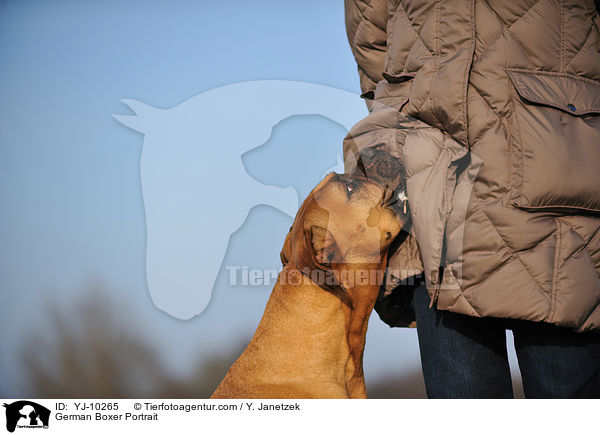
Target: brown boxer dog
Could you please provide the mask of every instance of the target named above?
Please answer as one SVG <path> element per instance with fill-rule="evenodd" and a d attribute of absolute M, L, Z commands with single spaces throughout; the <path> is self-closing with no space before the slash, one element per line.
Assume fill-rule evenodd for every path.
<path fill-rule="evenodd" d="M 355 170 L 348 174 L 330 173 L 316 186 L 303 203 L 285 240 L 281 258 L 284 267 L 271 294 L 262 318 L 252 339 L 211 397 L 216 398 L 367 398 L 362 365 L 368 320 L 376 300 L 383 278 L 388 248 L 408 220 L 397 200 L 399 185 L 402 190 L 402 169 L 398 160 L 383 151 L 367 150 L 362 152 Z"/>

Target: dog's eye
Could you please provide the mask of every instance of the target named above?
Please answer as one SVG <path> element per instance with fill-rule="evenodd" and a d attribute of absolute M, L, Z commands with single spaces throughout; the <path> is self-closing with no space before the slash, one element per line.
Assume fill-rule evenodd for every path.
<path fill-rule="evenodd" d="M 348 180 L 346 183 L 346 188 L 348 197 L 352 197 L 351 196 L 355 189 L 355 184 L 352 180 Z"/>

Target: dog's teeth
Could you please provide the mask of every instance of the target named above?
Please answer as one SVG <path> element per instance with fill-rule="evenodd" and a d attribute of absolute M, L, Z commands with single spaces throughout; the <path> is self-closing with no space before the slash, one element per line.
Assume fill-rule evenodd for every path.
<path fill-rule="evenodd" d="M 398 195 L 398 200 L 401 201 L 406 201 L 409 199 L 404 191 L 401 191 Z"/>

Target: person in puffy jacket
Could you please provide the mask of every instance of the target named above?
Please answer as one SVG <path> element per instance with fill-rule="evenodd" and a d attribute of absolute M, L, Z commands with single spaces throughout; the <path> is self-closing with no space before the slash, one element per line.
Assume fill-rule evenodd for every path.
<path fill-rule="evenodd" d="M 370 112 L 344 139 L 345 167 L 355 165 L 357 152 L 367 147 L 378 147 L 399 158 L 404 166 L 411 230 L 389 262 L 386 286 L 375 308 L 383 320 L 392 326 L 416 325 L 428 397 L 513 397 L 506 345 L 506 329 L 512 329 L 526 397 L 600 397 L 600 18 L 595 0 L 444 0 L 345 0 L 347 35 L 358 66 L 361 88 Z M 425 286 L 407 285 L 423 274 Z"/>

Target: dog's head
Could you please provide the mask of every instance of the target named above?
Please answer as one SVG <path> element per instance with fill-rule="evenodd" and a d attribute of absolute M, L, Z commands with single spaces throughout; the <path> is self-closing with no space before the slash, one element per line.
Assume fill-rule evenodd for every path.
<path fill-rule="evenodd" d="M 363 270 L 367 272 L 381 266 L 385 262 L 387 251 L 392 242 L 402 229 L 407 220 L 402 208 L 398 206 L 397 191 L 403 187 L 401 165 L 397 159 L 382 151 L 370 150 L 362 153 L 357 162 L 357 167 L 347 174 L 329 173 L 310 193 L 300 208 L 285 242 L 281 255 L 283 264 L 292 264 L 304 274 L 309 276 L 315 271 L 326 271 L 329 278 L 335 278 L 334 285 L 339 285 L 347 291 L 350 285 L 344 277 L 344 272 Z"/>

